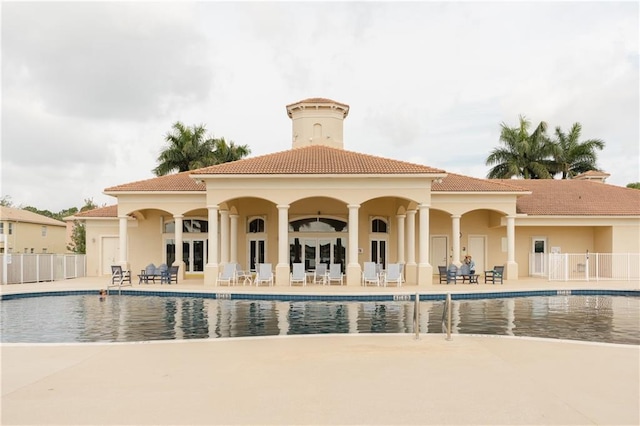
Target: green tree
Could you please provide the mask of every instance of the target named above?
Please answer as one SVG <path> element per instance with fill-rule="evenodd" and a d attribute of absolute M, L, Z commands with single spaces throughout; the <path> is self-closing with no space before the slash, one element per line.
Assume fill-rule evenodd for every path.
<path fill-rule="evenodd" d="M 153 171 L 157 176 L 166 175 L 175 172 L 182 172 L 240 159 L 249 154 L 250 150 L 246 145 L 236 146 L 231 140 L 228 144 L 223 138 L 217 139 L 207 136 L 205 125 L 187 127 L 182 122 L 176 122 L 165 138 L 167 144 L 157 159 L 158 165 Z"/>
<path fill-rule="evenodd" d="M 86 254 L 86 227 L 84 223 L 74 219 L 71 240 L 71 244 L 67 246 L 67 249 L 75 253 L 82 254 Z M 98 207 L 94 202 L 92 198 L 84 199 L 84 206 L 78 211 L 82 212 L 94 209 Z M 78 209 L 74 207 L 65 211 L 71 214 L 65 214 L 64 217 L 77 213 Z"/>
<path fill-rule="evenodd" d="M 232 141 L 226 142 L 223 136 L 221 139 L 215 139 L 214 146 L 214 155 L 216 164 L 220 164 L 239 160 L 250 154 L 250 150 L 247 145 L 237 145 Z"/>
<path fill-rule="evenodd" d="M 9 207 L 13 207 L 13 203 L 10 195 L 3 195 L 0 199 L 0 206 Z"/>
<path fill-rule="evenodd" d="M 500 141 L 503 145 L 492 150 L 486 161 L 486 165 L 493 166 L 486 176 L 491 179 L 497 178 L 508 179 L 514 177 L 529 179 L 544 179 L 553 177 L 549 170 L 552 166 L 551 157 L 553 150 L 553 145 L 546 134 L 547 128 L 547 122 L 540 122 L 533 132 L 529 134 L 530 122 L 522 114 L 519 118 L 519 127 L 509 127 L 505 122 L 501 123 Z"/>
<path fill-rule="evenodd" d="M 563 179 L 569 179 L 579 174 L 592 170 L 598 170 L 596 163 L 597 159 L 596 150 L 602 150 L 606 144 L 602 140 L 598 139 L 590 139 L 580 142 L 582 128 L 581 124 L 576 122 L 571 128 L 568 134 L 564 133 L 559 126 L 555 128 L 555 139 L 553 142 L 553 165 L 551 171 L 555 174 L 561 173 Z"/>
<path fill-rule="evenodd" d="M 67 246 L 67 250 L 71 251 L 78 254 L 86 254 L 86 229 L 85 224 L 75 219 L 73 223 L 73 228 L 71 238 L 71 243 Z"/>
<path fill-rule="evenodd" d="M 638 189 L 640 189 L 640 182 L 636 182 L 634 183 L 630 183 L 626 185 L 627 188 Z"/>

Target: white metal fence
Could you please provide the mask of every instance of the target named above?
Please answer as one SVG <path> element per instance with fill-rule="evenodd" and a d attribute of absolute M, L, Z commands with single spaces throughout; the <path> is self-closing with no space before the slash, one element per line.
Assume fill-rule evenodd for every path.
<path fill-rule="evenodd" d="M 612 280 L 627 281 L 640 280 L 640 253 L 590 253 L 532 253 L 529 257 L 529 272 L 531 276 L 546 276 L 551 281 L 589 281 Z"/>
<path fill-rule="evenodd" d="M 2 284 L 30 283 L 35 282 L 52 281 L 86 276 L 86 255 L 76 254 L 34 254 L 6 253 L 2 255 L 2 261 L 0 265 Z"/>

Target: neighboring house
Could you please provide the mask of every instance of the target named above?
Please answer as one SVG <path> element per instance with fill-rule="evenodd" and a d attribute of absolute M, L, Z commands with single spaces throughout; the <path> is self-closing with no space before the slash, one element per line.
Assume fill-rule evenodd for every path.
<path fill-rule="evenodd" d="M 65 222 L 57 220 L 25 210 L 8 207 L 0 206 L 0 253 L 32 253 L 39 254 L 43 253 L 58 254 L 67 253 L 67 232 Z"/>
<path fill-rule="evenodd" d="M 471 253 L 479 271 L 503 264 L 507 280 L 538 273 L 530 255 L 552 251 L 567 253 L 601 252 L 614 253 L 640 253 L 640 191 L 584 180 L 485 180 L 449 173 L 442 169 L 344 150 L 343 143 L 343 121 L 350 111 L 347 105 L 324 98 L 311 98 L 286 106 L 293 124 L 292 149 L 191 171 L 109 187 L 104 192 L 117 198 L 117 205 L 76 214 L 75 218 L 86 221 L 88 275 L 110 274 L 110 264 L 118 263 L 136 272 L 150 263 L 179 264 L 186 277 L 203 277 L 206 285 L 214 285 L 223 264 L 237 261 L 243 268 L 255 270 L 257 263 L 271 263 L 275 271 L 276 285 L 287 285 L 292 262 L 303 262 L 308 270 L 320 263 L 341 263 L 348 285 L 359 285 L 363 262 L 403 263 L 407 283 L 430 284 L 438 267 L 457 262 Z"/>

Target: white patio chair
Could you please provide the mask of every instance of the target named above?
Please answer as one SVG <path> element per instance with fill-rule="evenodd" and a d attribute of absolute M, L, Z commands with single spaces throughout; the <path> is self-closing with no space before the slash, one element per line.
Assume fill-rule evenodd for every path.
<path fill-rule="evenodd" d="M 330 285 L 334 282 L 339 282 L 341 286 L 342 285 L 344 284 L 344 275 L 341 270 L 341 265 L 339 264 L 332 264 L 330 265 L 329 274 L 327 279 L 327 283 Z"/>
<path fill-rule="evenodd" d="M 222 271 L 221 271 L 217 280 L 216 285 L 221 285 L 226 282 L 230 286 L 231 284 L 236 282 L 236 263 L 225 263 Z"/>
<path fill-rule="evenodd" d="M 323 263 L 320 263 L 316 265 L 314 280 L 315 284 L 316 283 L 326 284 L 327 280 L 327 264 Z"/>
<path fill-rule="evenodd" d="M 402 276 L 400 268 L 400 264 L 396 263 L 388 264 L 386 273 L 384 279 L 384 285 L 385 287 L 390 283 L 394 283 L 395 281 L 397 287 L 400 287 L 402 284 Z"/>
<path fill-rule="evenodd" d="M 294 283 L 300 283 L 304 286 L 306 286 L 306 275 L 303 263 L 293 263 L 292 271 L 290 274 L 290 286 L 293 286 Z"/>
<path fill-rule="evenodd" d="M 267 283 L 271 286 L 273 286 L 274 282 L 272 268 L 272 263 L 263 263 L 258 265 L 259 266 L 257 275 L 254 282 L 258 286 L 263 283 Z"/>
<path fill-rule="evenodd" d="M 373 262 L 364 262 L 364 266 L 362 278 L 362 286 L 366 286 L 370 284 L 374 284 L 379 287 L 380 281 L 379 275 L 376 269 L 376 264 Z"/>

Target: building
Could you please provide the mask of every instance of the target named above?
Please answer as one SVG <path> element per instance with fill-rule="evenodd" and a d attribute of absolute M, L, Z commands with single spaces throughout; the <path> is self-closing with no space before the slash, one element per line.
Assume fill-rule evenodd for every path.
<path fill-rule="evenodd" d="M 30 254 L 53 253 L 61 254 L 67 252 L 67 232 L 65 222 L 57 220 L 22 209 L 0 206 L 0 253 L 26 253 Z"/>
<path fill-rule="evenodd" d="M 472 254 L 478 271 L 504 264 L 506 279 L 545 273 L 546 264 L 537 264 L 535 255 L 551 252 L 572 253 L 597 252 L 640 253 L 640 191 L 582 179 L 536 181 L 479 179 L 446 172 L 442 169 L 344 150 L 343 125 L 350 106 L 325 98 L 310 98 L 286 106 L 286 111 L 292 122 L 292 149 L 191 171 L 106 188 L 105 193 L 115 197 L 118 204 L 75 215 L 87 224 L 87 266 L 89 275 L 109 274 L 113 262 L 137 271 L 149 264 L 174 263 L 178 258 L 182 277 L 203 277 L 206 285 L 214 285 L 223 265 L 233 261 L 250 270 L 260 263 L 271 263 L 275 271 L 276 285 L 287 285 L 292 262 L 303 262 L 308 270 L 320 263 L 340 263 L 350 285 L 360 285 L 363 261 L 403 264 L 407 283 L 422 285 L 431 283 L 438 266 L 459 262 L 466 254 Z"/>

